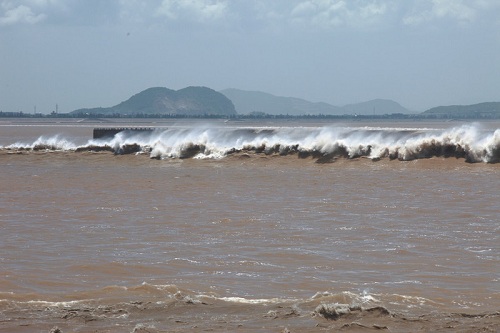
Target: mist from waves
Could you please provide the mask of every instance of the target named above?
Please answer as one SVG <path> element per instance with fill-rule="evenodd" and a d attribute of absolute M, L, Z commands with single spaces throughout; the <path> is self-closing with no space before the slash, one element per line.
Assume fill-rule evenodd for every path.
<path fill-rule="evenodd" d="M 500 129 L 486 130 L 478 124 L 474 124 L 444 129 L 380 127 L 285 127 L 223 128 L 206 126 L 161 128 L 151 131 L 141 131 L 125 130 L 107 139 L 92 139 L 83 145 L 76 145 L 69 139 L 59 135 L 48 137 L 42 136 L 31 144 L 18 142 L 1 148 L 9 150 L 58 151 L 107 151 L 117 154 L 146 154 L 155 159 L 187 158 L 202 159 L 220 159 L 232 154 L 243 154 L 247 153 L 286 156 L 295 154 L 300 158 L 314 157 L 319 162 L 329 162 L 341 157 L 350 159 L 364 157 L 374 160 L 385 158 L 407 161 L 424 158 L 439 157 L 448 157 L 463 158 L 467 162 L 499 163 L 500 159 Z"/>

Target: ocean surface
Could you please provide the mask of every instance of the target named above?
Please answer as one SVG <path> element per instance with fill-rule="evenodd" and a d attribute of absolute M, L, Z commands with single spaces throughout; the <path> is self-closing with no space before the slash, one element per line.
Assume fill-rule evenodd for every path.
<path fill-rule="evenodd" d="M 379 329 L 394 332 L 421 331 L 498 331 L 500 322 L 500 122 L 470 123 L 448 122 L 303 122 L 297 121 L 263 122 L 143 120 L 2 119 L 0 128 L 0 332 L 149 332 L 248 331 L 273 332 L 360 331 Z M 152 131 L 124 131 L 108 138 L 92 139 L 95 127 L 115 128 L 142 127 Z"/>

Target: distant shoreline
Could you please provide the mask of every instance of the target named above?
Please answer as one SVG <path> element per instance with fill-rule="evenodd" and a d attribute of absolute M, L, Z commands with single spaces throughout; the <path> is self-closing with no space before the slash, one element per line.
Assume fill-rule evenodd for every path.
<path fill-rule="evenodd" d="M 140 115 L 132 116 L 116 114 L 117 115 L 91 114 L 86 115 L 82 114 L 56 113 L 46 114 L 36 114 L 20 112 L 0 112 L 0 118 L 46 119 L 86 119 L 90 120 L 99 119 L 145 119 L 149 120 L 158 119 L 216 119 L 239 120 L 270 120 L 274 119 L 279 120 L 403 120 L 407 121 L 418 120 L 442 120 L 448 121 L 461 120 L 474 121 L 481 120 L 500 119 L 500 113 L 482 114 L 459 114 L 455 115 L 449 114 L 428 114 L 424 113 L 414 114 L 395 114 L 373 115 L 277 115 L 265 114 L 251 115 L 245 114 L 228 116 L 224 115 L 212 115 L 208 114 L 202 115 L 157 114 L 149 115 Z"/>

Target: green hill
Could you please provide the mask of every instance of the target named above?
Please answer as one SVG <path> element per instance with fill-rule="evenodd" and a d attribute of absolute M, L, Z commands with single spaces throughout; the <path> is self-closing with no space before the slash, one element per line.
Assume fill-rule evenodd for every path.
<path fill-rule="evenodd" d="M 129 116 L 144 115 L 179 115 L 188 116 L 219 115 L 228 116 L 235 115 L 236 113 L 233 103 L 224 95 L 206 87 L 188 87 L 177 91 L 162 87 L 155 87 L 147 89 L 112 107 L 101 107 L 95 108 L 79 109 L 71 112 L 71 114 L 94 115 L 125 115 Z"/>
<path fill-rule="evenodd" d="M 500 102 L 487 102 L 483 103 L 469 105 L 462 105 L 440 106 L 432 108 L 422 113 L 422 115 L 436 116 L 441 117 L 449 117 L 472 118 L 491 118 L 500 117 Z"/>

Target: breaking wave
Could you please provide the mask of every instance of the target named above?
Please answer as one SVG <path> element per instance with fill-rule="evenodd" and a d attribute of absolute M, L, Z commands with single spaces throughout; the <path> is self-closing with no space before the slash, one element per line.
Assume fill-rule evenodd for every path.
<path fill-rule="evenodd" d="M 163 286 L 144 284 L 140 286 L 128 287 L 111 286 L 100 290 L 83 292 L 66 300 L 46 300 L 44 295 L 6 295 L 0 292 L 0 331 L 62 332 L 60 325 L 65 331 L 148 332 L 161 332 L 172 331 L 179 332 L 208 331 L 272 331 L 291 332 L 284 325 L 303 331 L 319 331 L 357 331 L 378 330 L 404 332 L 417 331 L 447 331 L 457 327 L 465 331 L 476 331 L 493 332 L 498 325 L 499 312 L 471 312 L 466 309 L 458 309 L 458 313 L 429 300 L 416 297 L 386 294 L 379 295 L 357 294 L 348 291 L 336 293 L 319 293 L 311 297 L 299 299 L 253 299 L 202 294 L 187 290 L 182 290 L 174 285 Z"/>
<path fill-rule="evenodd" d="M 310 297 L 298 298 L 281 297 L 263 298 L 253 298 L 234 296 L 221 296 L 212 292 L 206 293 L 201 293 L 181 288 L 174 284 L 166 285 L 157 285 L 144 282 L 142 284 L 128 287 L 115 285 L 93 290 L 81 291 L 66 296 L 38 294 L 34 293 L 22 294 L 0 292 L 0 312 L 8 310 L 19 309 L 38 311 L 49 308 L 58 308 L 63 309 L 83 307 L 94 307 L 111 306 L 126 303 L 144 304 L 148 302 L 152 304 L 163 305 L 173 302 L 178 302 L 190 304 L 205 304 L 209 303 L 253 305 L 292 304 L 315 307 L 320 304 L 343 304 L 353 307 L 364 307 L 387 306 L 400 312 L 413 311 L 417 308 L 423 311 L 428 311 L 439 308 L 441 304 L 425 298 L 392 294 L 369 294 L 365 291 L 361 293 L 355 293 L 348 291 L 334 293 L 326 292 L 318 292 Z"/>
<path fill-rule="evenodd" d="M 260 154 L 282 156 L 295 155 L 301 158 L 314 158 L 320 163 L 331 162 L 338 158 L 354 159 L 362 157 L 377 160 L 385 158 L 404 161 L 436 157 L 447 157 L 462 158 L 467 162 L 500 163 L 500 129 L 493 130 L 484 130 L 478 125 L 466 125 L 447 129 L 358 127 L 293 127 L 225 128 L 205 127 L 183 128 L 168 128 L 144 131 L 124 130 L 109 138 L 89 140 L 85 145 L 77 146 L 69 140 L 60 136 L 48 137 L 41 137 L 31 144 L 16 143 L 1 149 L 21 151 L 107 151 L 117 154 L 146 154 L 155 159 L 189 158 L 200 159 L 219 159 L 235 154 Z"/>

